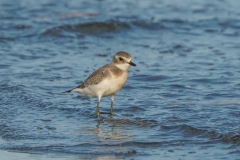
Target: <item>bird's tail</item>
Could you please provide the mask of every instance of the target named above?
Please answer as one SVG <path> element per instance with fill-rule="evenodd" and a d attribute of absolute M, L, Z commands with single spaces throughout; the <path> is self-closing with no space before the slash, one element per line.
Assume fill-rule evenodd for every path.
<path fill-rule="evenodd" d="M 68 93 L 72 92 L 73 89 L 69 90 L 61 93 L 65 94 L 63 93 Z"/>

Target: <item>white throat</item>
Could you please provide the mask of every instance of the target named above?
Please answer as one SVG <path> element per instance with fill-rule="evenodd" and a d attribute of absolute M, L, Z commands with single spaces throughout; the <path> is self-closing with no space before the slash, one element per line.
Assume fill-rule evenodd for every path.
<path fill-rule="evenodd" d="M 125 64 L 115 64 L 117 67 L 124 71 L 127 71 L 130 66 L 128 63 L 123 63 Z"/>

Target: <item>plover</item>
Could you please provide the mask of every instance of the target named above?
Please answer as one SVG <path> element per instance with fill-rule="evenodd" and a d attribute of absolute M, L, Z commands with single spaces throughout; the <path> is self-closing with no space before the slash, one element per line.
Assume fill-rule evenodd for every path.
<path fill-rule="evenodd" d="M 132 62 L 131 61 L 131 55 L 126 52 L 121 51 L 116 53 L 113 57 L 112 62 L 109 64 L 105 65 L 94 72 L 81 84 L 75 88 L 62 93 L 73 92 L 77 92 L 90 97 L 97 97 L 98 99 L 97 105 L 96 108 L 96 114 L 97 118 L 100 115 L 99 108 L 100 101 L 102 97 L 110 96 L 111 98 L 110 114 L 113 115 L 114 113 L 113 108 L 114 100 L 114 96 L 123 86 L 127 79 L 128 73 L 128 68 L 131 66 L 135 66 L 137 65 Z"/>

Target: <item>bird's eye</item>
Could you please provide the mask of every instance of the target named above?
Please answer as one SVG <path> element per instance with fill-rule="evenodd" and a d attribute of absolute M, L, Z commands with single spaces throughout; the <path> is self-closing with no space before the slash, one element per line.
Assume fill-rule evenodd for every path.
<path fill-rule="evenodd" d="M 118 60 L 123 61 L 123 58 L 121 57 L 118 58 L 120 59 Z"/>

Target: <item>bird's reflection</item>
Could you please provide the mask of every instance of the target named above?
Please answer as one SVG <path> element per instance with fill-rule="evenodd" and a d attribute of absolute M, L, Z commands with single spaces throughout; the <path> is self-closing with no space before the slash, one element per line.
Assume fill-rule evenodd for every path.
<path fill-rule="evenodd" d="M 94 128 L 88 128 L 88 132 L 90 132 L 96 136 L 96 137 L 101 138 L 99 139 L 103 141 L 110 140 L 120 140 L 118 141 L 124 142 L 124 139 L 127 139 L 130 140 L 128 139 L 134 136 L 126 134 L 127 130 L 122 124 L 114 123 L 114 119 L 110 115 L 107 117 L 99 117 L 96 121 L 96 127 Z"/>

